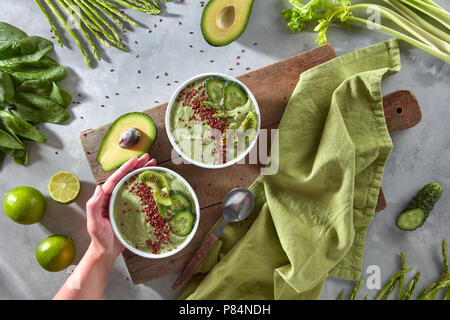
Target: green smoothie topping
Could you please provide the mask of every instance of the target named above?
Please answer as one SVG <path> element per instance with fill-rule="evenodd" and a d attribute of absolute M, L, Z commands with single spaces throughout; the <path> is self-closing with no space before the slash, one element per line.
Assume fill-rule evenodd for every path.
<path fill-rule="evenodd" d="M 197 161 L 207 164 L 223 164 L 236 158 L 248 148 L 250 142 L 255 139 L 258 126 L 258 119 L 255 106 L 244 89 L 238 83 L 215 76 L 200 79 L 186 86 L 178 95 L 170 111 L 170 128 L 173 138 L 184 154 Z M 232 135 L 232 139 L 225 138 Z"/>
<path fill-rule="evenodd" d="M 172 251 L 184 242 L 192 230 L 195 220 L 192 196 L 185 184 L 171 174 L 162 171 L 152 170 L 147 170 L 132 177 L 119 189 L 114 204 L 114 219 L 120 234 L 127 243 L 142 251 L 158 254 Z"/>

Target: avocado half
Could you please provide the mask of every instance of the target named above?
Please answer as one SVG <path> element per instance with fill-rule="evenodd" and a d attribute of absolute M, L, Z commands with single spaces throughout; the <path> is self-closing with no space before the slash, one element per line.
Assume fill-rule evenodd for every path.
<path fill-rule="evenodd" d="M 154 121 L 150 117 L 145 114 L 136 112 L 123 115 L 114 121 L 107 131 L 104 137 L 97 156 L 97 161 L 102 167 L 103 171 L 110 171 L 119 167 L 134 156 L 140 157 L 150 149 L 156 139 L 157 131 Z M 139 130 L 141 134 L 139 141 L 134 145 L 128 148 L 120 147 L 119 142 L 121 135 L 130 128 L 135 128 Z"/>
<path fill-rule="evenodd" d="M 214 46 L 224 46 L 236 40 L 244 31 L 247 25 L 251 13 L 254 0 L 210 0 L 205 7 L 202 14 L 201 25 L 202 34 L 208 43 Z"/>

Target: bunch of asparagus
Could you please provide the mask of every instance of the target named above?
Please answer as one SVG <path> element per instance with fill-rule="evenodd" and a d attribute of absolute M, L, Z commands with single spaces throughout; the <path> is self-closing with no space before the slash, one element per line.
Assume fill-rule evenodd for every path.
<path fill-rule="evenodd" d="M 81 43 L 77 35 L 67 21 L 72 21 L 76 29 L 78 29 L 87 41 L 96 59 L 101 60 L 100 54 L 93 40 L 92 36 L 98 39 L 101 43 L 107 47 L 114 46 L 124 51 L 127 51 L 122 43 L 117 29 L 125 30 L 125 22 L 135 27 L 140 25 L 125 14 L 116 4 L 148 14 L 155 15 L 162 13 L 159 1 L 166 2 L 170 0 L 42 0 L 34 0 L 47 19 L 54 34 L 59 44 L 63 47 L 63 41 L 48 10 L 52 12 L 69 33 L 83 55 L 87 64 L 91 69 L 92 63 Z M 66 18 L 62 15 L 58 6 L 65 10 Z M 48 8 L 44 7 L 44 1 Z"/>
<path fill-rule="evenodd" d="M 375 300 L 387 300 L 398 285 L 398 300 L 409 300 L 413 293 L 420 278 L 420 271 L 415 275 L 409 283 L 405 290 L 404 285 L 404 279 L 406 274 L 412 270 L 412 268 L 406 268 L 406 258 L 403 252 L 401 252 L 401 261 L 402 267 L 385 285 L 378 293 L 375 298 Z M 443 268 L 443 272 L 437 282 L 434 282 L 428 285 L 417 298 L 419 300 L 434 300 L 439 291 L 445 289 L 443 300 L 450 300 L 450 272 L 448 265 L 446 247 L 446 239 L 443 239 L 442 244 Z M 350 300 L 354 300 L 359 289 L 364 282 L 362 278 L 356 284 L 348 299 Z M 344 290 L 342 290 L 338 296 L 338 300 L 342 300 L 344 295 Z M 364 299 L 365 300 L 369 299 L 368 298 L 367 294 Z"/>

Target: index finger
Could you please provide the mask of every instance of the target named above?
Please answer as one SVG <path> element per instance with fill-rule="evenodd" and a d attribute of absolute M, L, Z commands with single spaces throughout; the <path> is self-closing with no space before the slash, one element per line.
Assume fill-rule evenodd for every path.
<path fill-rule="evenodd" d="M 107 196 L 111 195 L 114 188 L 119 181 L 130 172 L 134 170 L 136 167 L 138 160 L 139 159 L 135 156 L 132 158 L 118 169 L 114 174 L 109 177 L 103 185 L 102 187 L 104 192 Z"/>

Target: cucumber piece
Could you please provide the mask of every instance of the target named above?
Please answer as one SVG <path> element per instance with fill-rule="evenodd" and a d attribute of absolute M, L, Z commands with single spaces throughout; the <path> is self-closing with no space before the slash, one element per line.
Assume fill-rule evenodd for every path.
<path fill-rule="evenodd" d="M 440 198 L 442 194 L 442 187 L 438 183 L 434 182 L 426 185 L 420 190 L 408 204 L 403 212 L 399 216 L 396 223 L 399 228 L 403 230 L 411 231 L 416 229 L 422 226 L 429 215 L 433 209 L 435 204 Z"/>
<path fill-rule="evenodd" d="M 425 221 L 426 217 L 424 211 L 420 208 L 415 208 L 417 209 L 413 209 L 407 210 L 401 213 L 398 218 L 396 223 L 397 227 L 403 230 L 408 231 L 412 231 L 422 226 Z"/>
<path fill-rule="evenodd" d="M 233 82 L 228 82 L 225 84 L 224 91 L 224 106 L 226 110 L 230 111 L 247 103 L 248 99 L 248 96 L 244 90 L 237 84 Z"/>
<path fill-rule="evenodd" d="M 194 217 L 192 213 L 188 210 L 183 210 L 175 215 L 170 221 L 171 226 L 172 230 L 173 233 L 179 236 L 185 236 L 189 234 L 192 230 L 194 222 Z"/>
<path fill-rule="evenodd" d="M 147 170 L 140 174 L 139 177 L 140 181 L 141 181 L 152 188 L 153 195 L 156 202 L 165 206 L 169 206 L 173 204 L 170 198 L 170 187 L 165 177 L 157 172 L 151 170 Z"/>
<path fill-rule="evenodd" d="M 436 203 L 440 198 L 442 194 L 442 188 L 437 182 L 433 182 L 424 186 L 416 195 L 407 206 L 404 210 L 408 210 L 416 208 L 421 208 L 425 214 L 425 218 L 427 218 Z"/>
<path fill-rule="evenodd" d="M 171 190 L 170 195 L 170 199 L 171 197 L 172 205 L 168 208 L 173 212 L 177 212 L 192 208 L 191 202 L 186 194 L 185 195 L 182 191 L 176 190 Z"/>
<path fill-rule="evenodd" d="M 210 77 L 210 78 L 206 80 L 206 88 L 208 96 L 211 102 L 218 104 L 222 101 L 223 96 L 223 92 L 225 84 L 225 83 L 222 79 L 215 77 Z"/>

